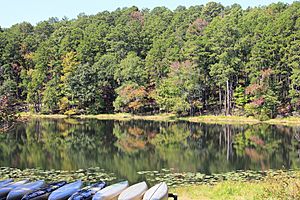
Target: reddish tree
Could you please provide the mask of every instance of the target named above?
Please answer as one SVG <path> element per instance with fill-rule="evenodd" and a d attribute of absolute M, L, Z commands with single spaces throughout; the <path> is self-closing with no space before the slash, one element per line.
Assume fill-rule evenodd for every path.
<path fill-rule="evenodd" d="M 143 25 L 144 25 L 144 16 L 142 12 L 138 11 L 133 11 L 130 16 L 131 16 L 131 18 L 138 21 Z"/>
<path fill-rule="evenodd" d="M 203 30 L 208 26 L 208 22 L 206 20 L 199 18 L 198 18 L 191 24 L 190 25 L 188 29 L 188 32 L 192 34 L 198 35 L 198 36 L 203 34 Z"/>

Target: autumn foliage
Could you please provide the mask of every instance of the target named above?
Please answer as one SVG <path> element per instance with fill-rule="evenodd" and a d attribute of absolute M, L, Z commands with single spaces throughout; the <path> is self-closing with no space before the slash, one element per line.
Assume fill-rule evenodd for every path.
<path fill-rule="evenodd" d="M 9 128 L 12 125 L 16 118 L 15 113 L 14 107 L 9 100 L 10 99 L 6 96 L 2 96 L 1 98 L 0 96 L 0 130 L 4 130 Z"/>

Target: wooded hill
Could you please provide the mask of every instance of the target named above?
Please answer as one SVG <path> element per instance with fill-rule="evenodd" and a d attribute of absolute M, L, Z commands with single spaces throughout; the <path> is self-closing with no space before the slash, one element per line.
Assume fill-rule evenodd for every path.
<path fill-rule="evenodd" d="M 45 113 L 88 114 L 120 112 L 145 113 L 172 112 L 182 115 L 190 115 L 207 113 L 253 115 L 262 119 L 284 115 L 297 115 L 300 104 L 300 1 L 290 4 L 278 3 L 267 6 L 242 9 L 240 5 L 235 4 L 227 8 L 218 3 L 211 2 L 204 5 L 193 6 L 188 8 L 181 6 L 172 11 L 164 7 L 157 7 L 151 10 L 147 9 L 140 10 L 136 7 L 118 9 L 112 12 L 105 11 L 94 15 L 79 14 L 75 20 L 51 18 L 34 26 L 26 22 L 14 25 L 9 28 L 2 28 L 0 32 L 0 96 L 5 96 L 19 104 L 24 104 L 32 111 Z"/>

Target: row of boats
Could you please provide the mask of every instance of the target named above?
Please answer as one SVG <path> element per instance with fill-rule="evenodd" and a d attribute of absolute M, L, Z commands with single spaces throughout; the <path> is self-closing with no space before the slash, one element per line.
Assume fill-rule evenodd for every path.
<path fill-rule="evenodd" d="M 172 197 L 177 200 L 177 195 L 168 194 L 168 188 L 166 183 L 162 182 L 148 189 L 146 182 L 142 182 L 129 186 L 128 180 L 121 182 L 108 186 L 105 182 L 101 181 L 89 186 L 82 188 L 83 182 L 80 180 L 74 182 L 68 183 L 65 181 L 61 181 L 53 183 L 47 184 L 42 180 L 31 182 L 28 180 L 23 180 L 15 182 L 11 179 L 0 181 L 0 200 L 72 200 L 163 200 Z"/>

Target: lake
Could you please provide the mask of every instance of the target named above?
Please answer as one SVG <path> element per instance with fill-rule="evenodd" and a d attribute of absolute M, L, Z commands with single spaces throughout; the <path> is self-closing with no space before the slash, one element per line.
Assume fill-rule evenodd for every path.
<path fill-rule="evenodd" d="M 47 170 L 53 169 L 62 170 L 73 170 L 93 168 L 97 167 L 108 173 L 112 173 L 120 179 L 127 179 L 133 183 L 143 178 L 141 171 L 158 171 L 169 170 L 180 173 L 198 172 L 205 174 L 223 173 L 238 170 L 251 170 L 258 171 L 272 169 L 297 169 L 300 165 L 300 127 L 277 126 L 264 124 L 254 125 L 218 125 L 181 122 L 158 122 L 137 120 L 133 121 L 93 120 L 61 119 L 32 119 L 24 123 L 20 124 L 6 134 L 0 134 L 0 167 L 13 167 L 21 169 L 36 168 Z"/>

